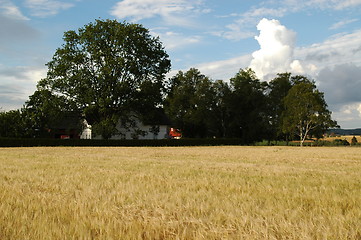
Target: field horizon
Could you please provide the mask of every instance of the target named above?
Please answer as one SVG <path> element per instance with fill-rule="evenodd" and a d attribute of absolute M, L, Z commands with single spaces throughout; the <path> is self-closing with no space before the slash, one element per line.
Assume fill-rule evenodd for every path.
<path fill-rule="evenodd" d="M 275 147 L 220 146 L 216 147 L 46 147 L 24 148 L 0 148 L 0 239 L 361 239 L 361 147 Z"/>

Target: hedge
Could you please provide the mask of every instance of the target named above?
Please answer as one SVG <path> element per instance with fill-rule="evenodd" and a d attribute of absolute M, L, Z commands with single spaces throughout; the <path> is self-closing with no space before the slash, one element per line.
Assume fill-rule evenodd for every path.
<path fill-rule="evenodd" d="M 53 139 L 31 138 L 0 138 L 0 147 L 26 147 L 49 146 L 74 146 L 72 147 L 80 146 L 99 147 L 103 147 L 130 146 L 152 146 L 156 147 L 161 146 L 209 146 L 232 145 L 242 145 L 241 139 L 225 139 L 221 138 L 217 139 L 181 139 L 173 140 L 175 139 L 152 140 L 95 140 L 73 139 L 68 139 L 64 140 L 60 139 Z"/>

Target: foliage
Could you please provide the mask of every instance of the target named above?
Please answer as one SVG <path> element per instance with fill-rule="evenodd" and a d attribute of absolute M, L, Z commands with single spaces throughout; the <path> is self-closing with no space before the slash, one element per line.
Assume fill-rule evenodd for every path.
<path fill-rule="evenodd" d="M 166 82 L 165 75 L 170 69 L 170 60 L 159 39 L 150 35 L 149 30 L 138 24 L 120 23 L 114 20 L 97 20 L 75 31 L 64 32 L 64 44 L 57 49 L 51 61 L 47 64 L 48 70 L 47 77 L 38 82 L 37 89 L 21 110 L 0 113 L 0 137 L 47 137 L 49 129 L 71 112 L 85 118 L 92 127 L 93 134 L 108 139 L 115 135 L 123 135 L 116 126 L 121 123 L 125 130 L 132 128 L 136 138 L 145 133 L 137 127 L 138 120 L 152 125 L 150 129 L 155 133 L 160 130 L 152 123 L 158 121 L 159 111 L 164 111 L 171 120 L 173 127 L 180 128 L 185 138 L 238 138 L 243 143 L 250 144 L 266 138 L 268 142 L 284 140 L 289 141 L 298 135 L 302 145 L 308 136 L 320 138 L 327 129 L 338 126 L 331 118 L 331 113 L 328 109 L 322 92 L 318 91 L 314 82 L 301 75 L 293 76 L 289 73 L 280 73 L 268 83 L 259 80 L 252 68 L 240 69 L 238 73 L 228 81 L 219 80 L 215 81 L 204 75 L 197 69 L 191 68 L 186 72 L 180 71 Z"/>
<path fill-rule="evenodd" d="M 229 112 L 230 116 L 229 129 L 229 136 L 242 138 L 246 142 L 251 142 L 263 139 L 263 137 L 267 128 L 266 103 L 265 92 L 267 84 L 259 80 L 252 69 L 242 69 L 234 76 L 236 77 L 230 79 L 231 92 L 228 101 Z"/>
<path fill-rule="evenodd" d="M 10 110 L 12 111 L 4 112 L 0 112 L 0 137 L 23 137 L 23 133 L 25 128 L 24 119 L 21 114 L 21 110 Z"/>
<path fill-rule="evenodd" d="M 356 145 L 357 143 L 358 142 L 356 137 L 354 135 L 353 138 L 351 140 L 351 145 Z"/>
<path fill-rule="evenodd" d="M 32 135 L 38 137 L 43 137 L 47 136 L 48 130 L 52 128 L 52 126 L 60 121 L 66 113 L 72 111 L 74 108 L 74 103 L 69 101 L 65 96 L 53 94 L 50 90 L 46 89 L 38 89 L 29 98 L 22 110 L 23 119 L 27 119 L 27 126 Z"/>
<path fill-rule="evenodd" d="M 300 137 L 301 143 L 301 147 L 308 136 L 321 131 L 325 131 L 329 128 L 337 126 L 336 122 L 331 119 L 331 112 L 327 109 L 327 105 L 324 99 L 323 93 L 319 92 L 316 88 L 316 85 L 312 82 L 306 79 L 302 79 L 302 81 L 297 82 L 289 91 L 287 95 L 284 99 L 285 110 L 282 116 L 282 128 L 285 133 L 296 134 Z"/>
<path fill-rule="evenodd" d="M 268 89 L 269 92 L 267 96 L 267 106 L 269 117 L 270 139 L 277 139 L 279 138 L 284 139 L 288 136 L 283 136 L 281 125 L 281 120 L 282 114 L 285 110 L 284 103 L 284 98 L 287 96 L 288 92 L 292 87 L 291 73 L 279 73 L 276 78 L 275 78 L 269 82 Z"/>
<path fill-rule="evenodd" d="M 166 139 L 158 140 L 140 140 L 136 139 L 126 140 L 101 140 L 69 139 L 64 140 L 62 139 L 34 138 L 4 138 L 0 137 L 0 147 L 33 147 L 48 146 L 57 147 L 61 146 L 82 147 L 86 146 L 91 147 L 118 147 L 122 146 L 131 147 L 153 147 L 176 146 L 178 147 L 183 146 L 214 146 L 237 145 L 243 145 L 240 139 L 236 138 L 185 138 L 177 140 Z"/>
<path fill-rule="evenodd" d="M 169 80 L 167 97 L 165 101 L 165 110 L 166 112 L 177 127 L 182 129 L 183 136 L 188 137 L 203 137 L 210 136 L 212 133 L 211 128 L 213 120 L 212 112 L 214 108 L 215 100 L 215 92 L 212 83 L 209 78 L 202 74 L 196 69 L 192 68 L 186 72 L 179 71 L 176 75 Z"/>
<path fill-rule="evenodd" d="M 154 108 L 162 102 L 164 86 L 163 82 L 165 75 L 170 70 L 170 61 L 159 39 L 152 37 L 147 29 L 137 24 L 120 23 L 114 20 L 96 20 L 95 23 L 91 23 L 76 31 L 67 31 L 64 35 L 64 44 L 55 53 L 52 60 L 47 64 L 48 68 L 47 77 L 38 83 L 38 89 L 50 90 L 52 94 L 66 98 L 67 102 L 72 102 L 76 108 L 85 114 L 86 119 L 91 125 L 100 125 L 94 128 L 106 139 L 114 132 L 116 123 L 113 119 L 121 116 L 125 117 L 130 112 L 138 112 L 143 114 L 145 109 Z"/>
<path fill-rule="evenodd" d="M 284 100 L 284 105 L 285 109 L 282 115 L 282 129 L 284 133 L 295 134 L 300 137 L 301 147 L 308 136 L 314 133 L 324 132 L 329 128 L 337 126 L 337 123 L 331 119 L 331 112 L 327 109 L 327 105 L 324 99 L 324 95 L 316 89 L 316 85 L 311 81 L 304 77 L 302 77 L 292 86 Z"/>

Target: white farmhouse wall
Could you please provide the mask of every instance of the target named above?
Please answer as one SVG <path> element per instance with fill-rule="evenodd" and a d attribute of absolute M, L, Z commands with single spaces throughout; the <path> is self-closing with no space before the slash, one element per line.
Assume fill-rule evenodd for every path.
<path fill-rule="evenodd" d="M 82 123 L 83 127 L 83 130 L 80 136 L 80 139 L 92 139 L 92 134 L 91 125 L 89 125 L 87 121 L 84 119 Z"/>
<path fill-rule="evenodd" d="M 151 130 L 152 130 L 152 126 L 148 125 L 144 125 L 140 123 L 138 123 L 138 129 L 146 134 L 144 135 L 138 135 L 135 130 L 136 129 L 130 129 L 128 130 L 124 128 L 117 126 L 118 130 L 123 134 L 119 135 L 115 135 L 110 138 L 113 139 L 133 139 L 135 138 L 143 140 L 160 139 L 164 139 L 168 137 L 168 126 L 164 125 L 160 125 L 159 128 L 159 132 L 158 134 L 154 134 Z"/>
<path fill-rule="evenodd" d="M 160 139 L 164 139 L 168 138 L 169 129 L 169 125 L 157 125 L 158 128 L 159 126 L 159 132 L 156 134 L 152 132 L 152 125 L 144 125 L 142 122 L 136 121 L 137 128 L 133 129 L 126 129 L 122 126 L 120 122 L 118 123 L 117 128 L 117 129 L 121 134 L 117 135 L 113 135 L 110 139 L 118 140 L 121 139 L 138 139 L 145 140 Z M 144 132 L 144 135 L 138 134 L 136 133 L 136 129 L 140 130 L 140 131 Z M 93 138 L 96 139 L 102 139 L 102 137 L 101 136 L 97 136 Z M 90 135 L 91 137 L 91 132 Z"/>
<path fill-rule="evenodd" d="M 92 139 L 92 132 L 90 128 L 87 128 L 83 130 L 81 134 L 80 139 Z"/>

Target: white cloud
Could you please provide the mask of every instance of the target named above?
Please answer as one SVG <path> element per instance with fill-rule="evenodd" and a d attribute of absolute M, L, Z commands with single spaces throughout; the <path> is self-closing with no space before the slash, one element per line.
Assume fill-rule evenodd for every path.
<path fill-rule="evenodd" d="M 303 1 L 295 0 L 286 0 L 282 3 L 289 8 L 293 9 L 293 11 L 299 11 L 303 9 L 309 8 L 330 9 L 340 10 L 348 8 L 355 7 L 359 5 L 361 5 L 361 0 L 307 0 Z"/>
<path fill-rule="evenodd" d="M 336 4 L 334 5 L 336 5 L 336 9 L 341 9 L 353 7 L 360 5 L 361 5 L 361 0 L 334 0 Z"/>
<path fill-rule="evenodd" d="M 250 37 L 254 36 L 254 34 L 253 32 L 243 28 L 241 24 L 240 24 L 234 23 L 236 24 L 230 24 L 225 27 L 229 30 L 227 31 L 221 32 L 221 33 L 217 35 L 221 36 L 226 39 L 234 41 L 238 41 L 244 39 L 250 38 Z"/>
<path fill-rule="evenodd" d="M 336 23 L 332 25 L 329 29 L 334 30 L 341 28 L 344 26 L 354 22 L 358 21 L 358 19 L 350 19 L 348 20 L 343 20 Z"/>
<path fill-rule="evenodd" d="M 226 81 L 235 76 L 235 75 L 239 70 L 241 68 L 246 68 L 249 64 L 253 56 L 249 55 L 245 55 L 243 56 L 242 56 L 226 60 L 210 62 L 208 63 L 199 64 L 195 66 L 198 69 L 204 74 L 211 77 L 213 79 L 217 79 L 224 80 Z"/>
<path fill-rule="evenodd" d="M 185 25 L 190 26 L 191 24 L 189 21 L 191 15 L 202 13 L 208 13 L 212 10 L 201 8 L 203 1 L 199 0 L 192 1 L 184 0 L 124 0 L 117 3 L 112 10 L 110 14 L 118 18 L 129 18 L 133 21 L 138 21 L 142 19 L 152 18 L 158 16 L 162 17 L 165 24 L 176 25 Z"/>
<path fill-rule="evenodd" d="M 8 0 L 0 0 L 0 14 L 6 17 L 16 20 L 28 20 L 30 19 L 25 16 L 24 16 L 18 7 L 10 1 Z"/>
<path fill-rule="evenodd" d="M 254 7 L 243 13 L 236 13 L 220 16 L 222 18 L 239 17 L 231 23 L 224 26 L 227 30 L 213 35 L 236 41 L 250 37 L 250 26 L 254 26 L 261 18 L 280 18 L 285 16 L 303 11 L 311 11 L 315 9 L 328 10 L 341 10 L 349 8 L 354 8 L 361 5 L 361 0 L 307 0 L 303 1 L 297 0 L 286 0 L 282 1 L 266 0 L 254 6 Z M 344 21 L 335 24 L 331 29 L 336 29 L 356 21 L 356 19 Z"/>
<path fill-rule="evenodd" d="M 314 76 L 322 69 L 326 67 L 331 67 L 342 64 L 353 63 L 357 65 L 361 65 L 361 29 L 351 33 L 346 33 L 335 35 L 323 42 L 314 44 L 310 46 L 300 48 L 296 48 L 295 43 L 295 38 L 296 34 L 285 27 L 279 21 L 262 19 L 257 27 L 260 33 L 256 39 L 260 45 L 260 50 L 253 53 L 253 59 L 250 66 L 256 73 L 258 77 L 262 78 L 279 72 L 290 71 L 297 74 L 305 74 Z"/>
<path fill-rule="evenodd" d="M 247 19 L 251 19 L 257 17 L 271 16 L 276 17 L 282 17 L 286 14 L 288 10 L 287 9 L 283 7 L 277 8 L 271 8 L 262 7 L 258 8 L 255 8 L 241 15 Z"/>
<path fill-rule="evenodd" d="M 268 16 L 275 17 L 280 17 L 284 16 L 287 10 L 284 8 L 268 8 L 262 7 L 260 8 L 254 8 L 242 14 L 238 14 L 234 13 L 230 15 L 226 16 L 220 16 L 223 17 L 240 17 L 240 18 L 229 24 L 225 26 L 227 30 L 214 33 L 213 35 L 225 38 L 226 39 L 234 41 L 238 41 L 244 39 L 250 38 L 254 36 L 254 32 L 250 30 L 250 26 L 254 26 L 258 22 L 260 17 L 264 17 Z"/>
<path fill-rule="evenodd" d="M 38 17 L 46 17 L 58 14 L 60 12 L 59 11 L 68 9 L 74 6 L 74 4 L 70 3 L 53 0 L 26 0 L 25 3 L 26 6 L 31 9 L 32 15 Z"/>
<path fill-rule="evenodd" d="M 244 55 L 242 56 L 233 58 L 225 60 L 216 61 L 203 63 L 192 65 L 185 69 L 174 69 L 168 73 L 167 77 L 171 77 L 177 74 L 178 70 L 186 71 L 190 68 L 195 68 L 199 70 L 203 74 L 215 80 L 222 80 L 227 81 L 231 78 L 235 76 L 238 71 L 242 68 L 246 68 L 249 64 L 252 58 L 252 55 Z"/>
<path fill-rule="evenodd" d="M 260 32 L 259 36 L 254 37 L 258 42 L 260 46 L 260 50 L 256 51 L 252 54 L 253 58 L 251 62 L 250 66 L 255 72 L 258 77 L 262 79 L 267 75 L 274 74 L 291 70 L 292 65 L 297 71 L 301 71 L 302 69 L 300 62 L 293 62 L 293 55 L 295 44 L 296 37 L 296 33 L 288 29 L 284 26 L 277 20 L 269 20 L 264 18 L 258 23 L 257 28 Z"/>
<path fill-rule="evenodd" d="M 295 49 L 295 56 L 299 59 L 310 64 L 316 65 L 318 69 L 322 69 L 326 67 L 331 67 L 337 65 L 344 64 L 353 63 L 357 65 L 361 65 L 361 29 L 351 33 L 345 33 L 336 35 L 331 37 L 325 41 L 321 43 L 317 43 L 310 46 Z"/>
<path fill-rule="evenodd" d="M 0 65 L 0 101 L 2 110 L 8 110 L 17 109 L 21 108 L 30 95 L 34 94 L 36 84 L 38 81 L 46 76 L 46 69 L 37 67 L 5 67 Z"/>
<path fill-rule="evenodd" d="M 201 42 L 202 37 L 197 35 L 189 36 L 185 36 L 184 34 L 176 32 L 170 31 L 161 32 L 157 32 L 153 30 L 151 30 L 152 35 L 161 37 L 160 38 L 160 39 L 165 47 L 166 51 L 171 50 L 182 48 L 191 45 L 197 44 Z"/>

